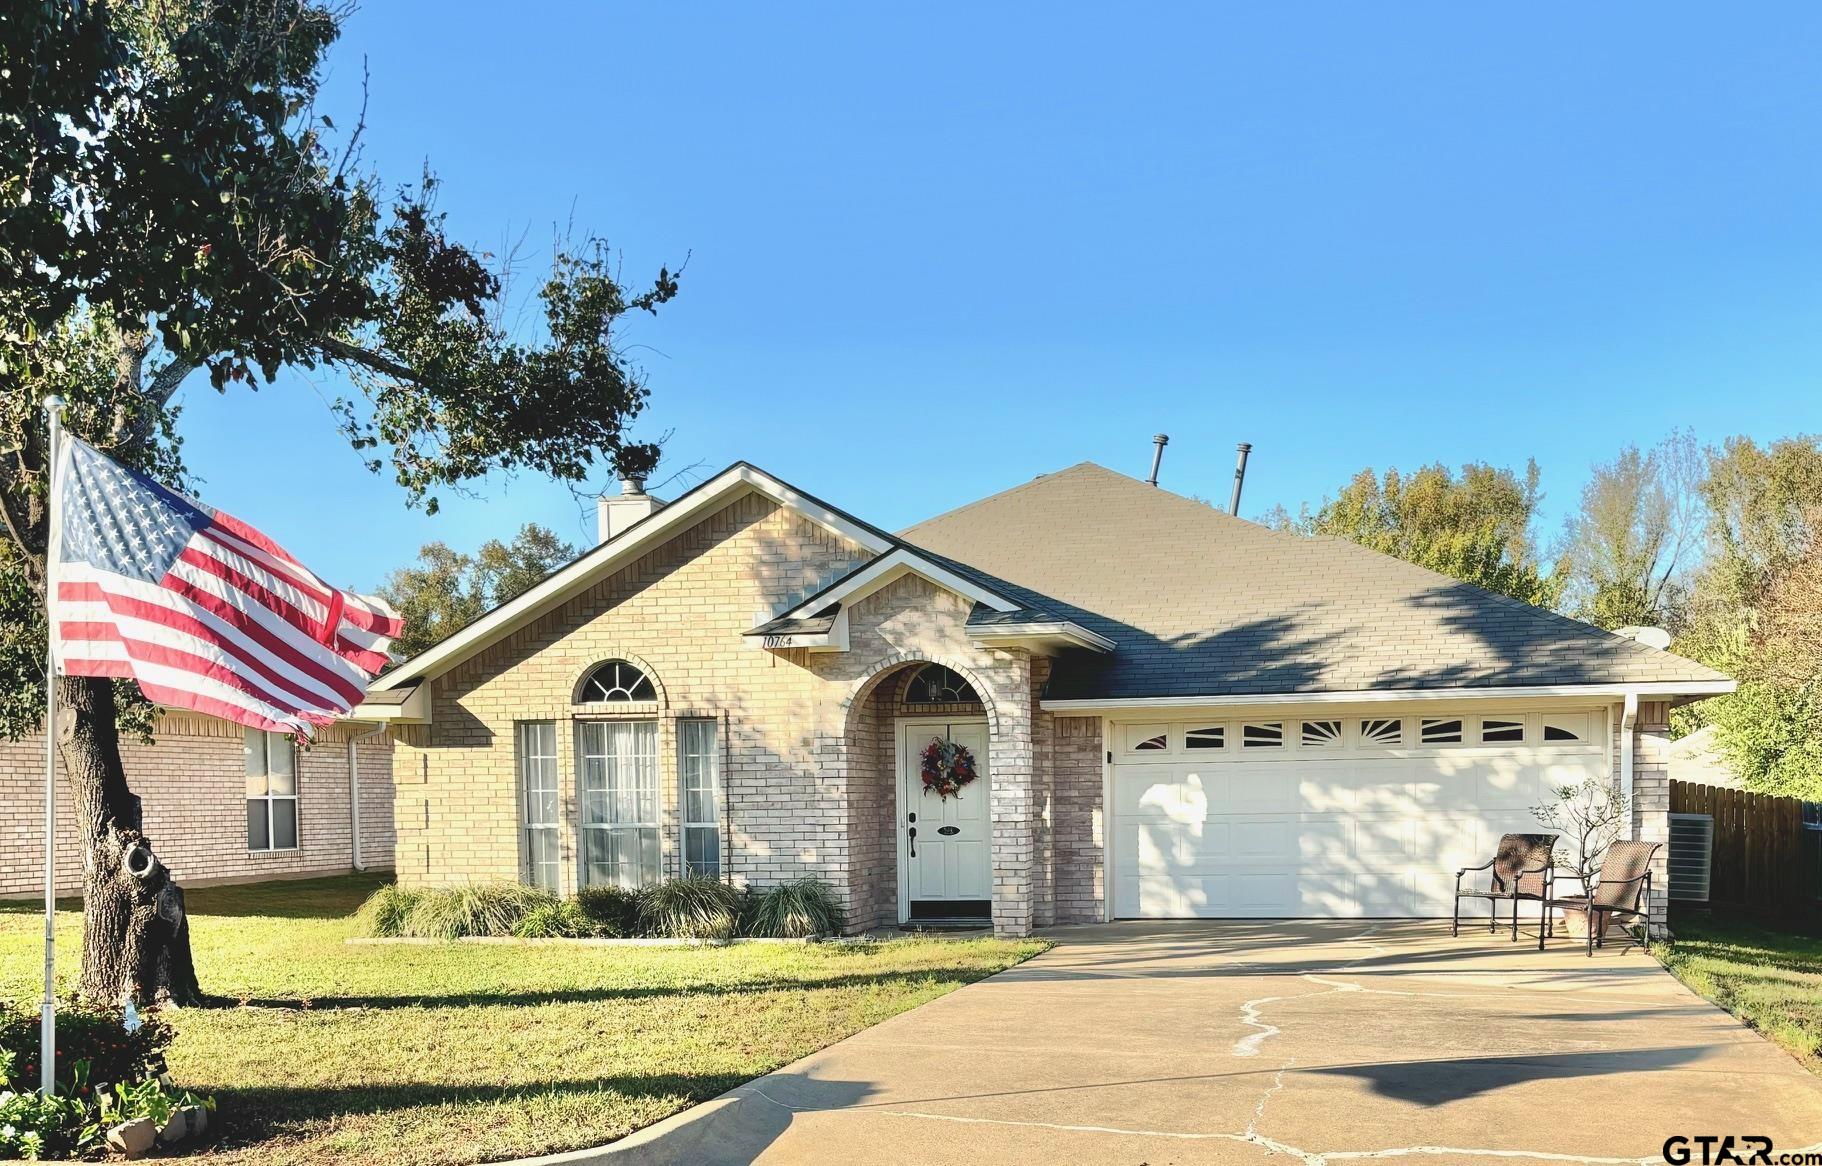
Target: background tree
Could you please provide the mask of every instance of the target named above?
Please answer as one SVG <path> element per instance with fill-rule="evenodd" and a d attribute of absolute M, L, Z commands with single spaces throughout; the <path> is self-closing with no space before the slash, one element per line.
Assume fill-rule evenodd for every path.
<path fill-rule="evenodd" d="M 1630 444 L 1611 462 L 1595 466 L 1582 491 L 1579 510 L 1567 521 L 1558 562 L 1565 581 L 1564 607 L 1571 615 L 1608 629 L 1630 625 L 1678 628 L 1682 624 L 1692 562 L 1701 552 L 1706 512 L 1700 489 L 1706 464 L 1692 433 L 1673 434 L 1647 453 Z"/>
<path fill-rule="evenodd" d="M 1314 515 L 1306 511 L 1294 520 L 1281 508 L 1265 518 L 1269 525 L 1302 533 L 1339 536 L 1467 582 L 1541 606 L 1549 606 L 1557 596 L 1557 583 L 1538 561 L 1532 525 L 1540 499 L 1538 467 L 1531 460 L 1522 479 L 1511 470 L 1473 463 L 1463 466 L 1459 477 L 1438 462 L 1408 475 L 1389 468 L 1381 479 L 1370 468 L 1361 470 L 1334 498 L 1326 499 Z"/>
<path fill-rule="evenodd" d="M 447 237 L 430 176 L 390 194 L 358 165 L 358 123 L 331 150 L 334 123 L 314 110 L 320 74 L 345 10 L 303 0 L 170 0 L 134 5 L 54 0 L 10 7 L 0 23 L 0 382 L 0 603 L 0 688 L 9 736 L 40 728 L 47 436 L 38 403 L 50 391 L 67 398 L 67 426 L 114 458 L 176 487 L 184 482 L 173 395 L 197 371 L 219 390 L 271 380 L 287 365 L 336 369 L 354 386 L 335 406 L 335 421 L 376 470 L 386 463 L 410 500 L 434 510 L 436 493 L 500 468 L 581 480 L 600 464 L 635 476 L 651 470 L 657 450 L 626 435 L 648 392 L 615 340 L 615 326 L 628 312 L 655 310 L 678 290 L 668 269 L 643 291 L 623 289 L 598 241 L 560 249 L 540 290 L 541 326 L 527 339 L 507 330 L 502 276 L 480 255 Z M 135 693 L 103 679 L 60 680 L 61 720 L 55 727 L 86 857 L 82 993 L 103 1002 L 197 997 L 184 931 L 158 919 L 149 885 L 123 871 L 124 846 L 141 838 L 139 809 L 119 761 L 119 730 L 151 723 Z"/>
<path fill-rule="evenodd" d="M 1711 723 L 1725 757 L 1751 790 L 1822 799 L 1822 654 L 1817 653 L 1818 587 L 1822 571 L 1822 438 L 1802 436 L 1777 440 L 1764 447 L 1744 437 L 1730 439 L 1712 458 L 1701 489 L 1709 511 L 1708 557 L 1694 583 L 1687 626 L 1674 647 L 1679 651 L 1738 678 L 1738 691 L 1678 710 L 1678 727 L 1683 733 Z"/>
<path fill-rule="evenodd" d="M 389 573 L 378 591 L 399 610 L 405 621 L 404 633 L 394 641 L 394 652 L 403 657 L 413 656 L 462 628 L 496 606 L 520 594 L 575 558 L 578 551 L 548 528 L 528 522 L 509 543 L 489 539 L 473 556 L 456 552 L 440 541 L 423 544 L 414 563 Z"/>

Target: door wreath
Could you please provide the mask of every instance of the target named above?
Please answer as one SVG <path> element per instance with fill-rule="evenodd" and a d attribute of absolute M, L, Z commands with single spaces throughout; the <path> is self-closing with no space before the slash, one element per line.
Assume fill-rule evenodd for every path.
<path fill-rule="evenodd" d="M 944 738 L 933 738 L 921 753 L 921 775 L 923 787 L 927 792 L 935 792 L 943 799 L 959 795 L 961 789 L 976 780 L 978 774 L 973 756 L 966 747 Z"/>

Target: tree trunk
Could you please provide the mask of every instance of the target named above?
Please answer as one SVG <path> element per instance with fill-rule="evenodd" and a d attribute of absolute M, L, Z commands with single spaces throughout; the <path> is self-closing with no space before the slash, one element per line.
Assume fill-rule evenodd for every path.
<path fill-rule="evenodd" d="M 77 827 L 83 844 L 85 902 L 80 995 L 94 1002 L 116 1007 L 129 998 L 139 1005 L 167 1003 L 189 1005 L 203 1002 L 192 961 L 182 892 L 152 850 L 152 841 L 142 833 L 139 798 L 130 791 L 120 756 L 114 691 L 108 678 L 69 678 L 59 680 L 59 749 L 74 797 Z"/>

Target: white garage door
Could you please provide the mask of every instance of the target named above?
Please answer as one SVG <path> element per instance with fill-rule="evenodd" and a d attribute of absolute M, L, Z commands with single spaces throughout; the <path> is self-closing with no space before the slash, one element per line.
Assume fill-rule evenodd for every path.
<path fill-rule="evenodd" d="M 1404 917 L 1449 915 L 1456 870 L 1490 858 L 1502 833 L 1538 830 L 1529 808 L 1551 800 L 1551 790 L 1608 772 L 1603 711 L 1341 716 L 1328 712 L 1241 720 L 1112 724 L 1114 906 L 1116 917 Z"/>

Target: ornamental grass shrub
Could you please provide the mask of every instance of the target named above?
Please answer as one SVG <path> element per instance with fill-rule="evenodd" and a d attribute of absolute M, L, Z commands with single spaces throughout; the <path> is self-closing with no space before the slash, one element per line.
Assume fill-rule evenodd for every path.
<path fill-rule="evenodd" d="M 548 891 L 515 883 L 494 882 L 423 890 L 406 915 L 401 934 L 412 937 L 445 939 L 511 936 L 519 923 L 535 909 L 555 905 L 560 901 Z"/>
<path fill-rule="evenodd" d="M 596 935 L 594 924 L 574 899 L 539 905 L 527 912 L 514 927 L 512 934 L 519 938 L 576 938 Z"/>
<path fill-rule="evenodd" d="M 832 887 L 817 878 L 805 877 L 771 887 L 752 896 L 745 921 L 745 933 L 757 937 L 802 938 L 839 934 L 844 924 L 843 911 Z"/>
<path fill-rule="evenodd" d="M 657 937 L 723 940 L 732 939 L 739 929 L 744 897 L 740 890 L 711 877 L 691 875 L 653 884 L 640 891 L 638 901 L 640 931 Z"/>
<path fill-rule="evenodd" d="M 559 906 L 560 900 L 545 890 L 513 883 L 495 882 L 442 888 L 408 889 L 389 884 L 374 892 L 356 913 L 371 936 L 451 939 L 482 936 L 493 937 L 513 936 L 523 920 L 535 910 Z"/>
<path fill-rule="evenodd" d="M 633 937 L 640 934 L 639 915 L 639 893 L 631 889 L 610 885 L 598 885 L 580 888 L 573 901 L 589 922 L 592 935 L 609 938 Z"/>
<path fill-rule="evenodd" d="M 404 934 L 405 921 L 421 893 L 389 882 L 375 890 L 357 911 L 356 916 L 365 934 L 375 937 L 397 937 Z"/>

